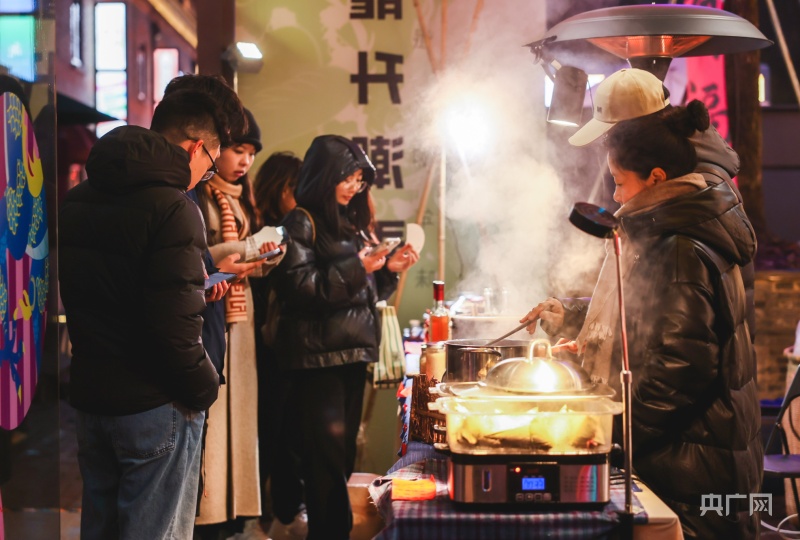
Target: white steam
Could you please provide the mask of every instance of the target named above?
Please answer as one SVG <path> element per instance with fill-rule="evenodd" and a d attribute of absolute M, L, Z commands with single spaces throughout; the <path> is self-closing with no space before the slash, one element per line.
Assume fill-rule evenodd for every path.
<path fill-rule="evenodd" d="M 508 289 L 508 314 L 519 317 L 549 295 L 590 294 L 603 256 L 603 242 L 577 230 L 567 221 L 573 203 L 590 198 L 591 186 L 576 186 L 580 175 L 561 150 L 569 145 L 565 140 L 549 141 L 545 132 L 544 72 L 524 45 L 544 36 L 544 2 L 528 2 L 526 6 L 509 0 L 487 2 L 471 41 L 469 55 L 463 55 L 469 32 L 472 9 L 453 10 L 448 15 L 447 68 L 434 77 L 427 69 L 408 70 L 404 101 L 420 104 L 407 118 L 403 132 L 414 133 L 413 150 L 435 159 L 446 145 L 448 172 L 446 206 L 448 244 L 455 244 L 461 263 L 460 282 L 448 286 L 448 291 L 470 291 L 480 294 L 485 287 Z M 433 43 L 440 43 L 438 14 L 428 13 Z M 422 43 L 411 58 L 429 64 Z M 423 88 L 416 97 L 408 95 L 413 88 Z M 448 268 L 457 263 L 448 259 Z"/>

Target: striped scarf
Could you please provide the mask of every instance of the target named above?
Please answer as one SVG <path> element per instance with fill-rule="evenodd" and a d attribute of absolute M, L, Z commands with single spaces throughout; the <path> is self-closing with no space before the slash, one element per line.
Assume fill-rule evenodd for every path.
<path fill-rule="evenodd" d="M 230 203 L 224 194 L 212 184 L 208 184 L 219 208 L 221 224 L 221 233 L 223 242 L 238 242 L 240 239 L 237 225 L 233 210 Z M 238 281 L 233 283 L 225 297 L 226 319 L 226 323 L 245 322 L 248 318 L 246 301 L 245 286 L 244 281 Z"/>

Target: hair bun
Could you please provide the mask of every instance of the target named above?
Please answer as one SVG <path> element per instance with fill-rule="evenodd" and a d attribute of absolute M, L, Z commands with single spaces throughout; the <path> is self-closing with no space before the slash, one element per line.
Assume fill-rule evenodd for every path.
<path fill-rule="evenodd" d="M 699 131 L 705 131 L 710 125 L 710 119 L 708 110 L 704 104 L 700 101 L 695 99 L 688 103 L 686 107 L 692 126 Z"/>

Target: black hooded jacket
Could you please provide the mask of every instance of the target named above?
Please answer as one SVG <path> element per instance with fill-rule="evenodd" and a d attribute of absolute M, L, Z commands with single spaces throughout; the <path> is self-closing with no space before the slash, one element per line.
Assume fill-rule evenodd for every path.
<path fill-rule="evenodd" d="M 285 216 L 282 222 L 290 239 L 283 262 L 273 271 L 274 284 L 280 306 L 280 312 L 275 346 L 282 370 L 328 367 L 363 362 L 377 362 L 380 335 L 376 305 L 379 295 L 368 283 L 367 273 L 358 255 L 359 244 L 356 232 L 351 226 L 337 227 L 339 220 L 347 224 L 346 208 L 336 205 L 337 216 L 332 215 L 330 202 L 335 196 L 336 185 L 359 169 L 364 171 L 364 180 L 371 184 L 374 178 L 374 168 L 362 150 L 350 141 L 339 136 L 328 135 L 315 138 L 304 158 L 295 195 L 301 209 L 295 209 Z M 365 191 L 357 196 L 367 197 Z"/>
<path fill-rule="evenodd" d="M 679 514 L 686 538 L 754 538 L 758 529 L 758 516 L 749 512 L 748 500 L 735 499 L 729 516 L 720 517 L 714 511 L 701 516 L 702 496 L 712 494 L 730 495 L 758 493 L 761 489 L 763 452 L 760 437 L 760 407 L 758 399 L 755 356 L 747 321 L 748 307 L 741 269 L 755 257 L 755 236 L 734 190 L 724 181 L 700 191 L 673 198 L 651 210 L 620 218 L 622 227 L 628 239 L 623 249 L 634 250 L 637 260 L 624 283 L 630 364 L 633 375 L 632 409 L 634 470 L 653 491 Z M 585 301 L 564 302 L 567 309 L 561 335 L 575 337 L 585 314 Z M 619 335 L 611 358 L 622 358 Z"/>
<path fill-rule="evenodd" d="M 87 163 L 88 180 L 68 192 L 59 212 L 59 280 L 73 351 L 70 375 L 72 404 L 81 411 L 106 415 L 125 415 L 146 411 L 175 400 L 194 410 L 205 410 L 216 400 L 219 383 L 217 374 L 205 351 L 201 340 L 202 312 L 205 306 L 203 287 L 203 254 L 206 249 L 204 227 L 198 207 L 184 195 L 190 182 L 189 155 L 153 131 L 131 125 L 113 130 L 94 145 Z"/>
<path fill-rule="evenodd" d="M 688 537 L 752 538 L 757 530 L 757 517 L 750 512 L 749 502 L 736 501 L 728 519 L 701 517 L 702 494 L 757 494 L 761 488 L 763 452 L 760 437 L 760 408 L 756 383 L 756 362 L 747 321 L 748 307 L 741 269 L 753 260 L 756 248 L 755 233 L 744 215 L 740 200 L 725 181 L 696 193 L 677 197 L 651 211 L 622 218 L 622 226 L 643 264 L 636 264 L 626 287 L 630 309 L 627 319 L 629 327 L 631 368 L 634 374 L 633 407 L 634 468 L 659 496 L 678 511 Z"/>

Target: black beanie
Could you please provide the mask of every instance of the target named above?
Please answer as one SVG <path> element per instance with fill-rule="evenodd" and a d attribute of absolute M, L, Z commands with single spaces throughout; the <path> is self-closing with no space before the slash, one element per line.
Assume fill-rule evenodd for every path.
<path fill-rule="evenodd" d="M 257 124 L 252 113 L 249 109 L 245 108 L 244 111 L 247 118 L 248 128 L 246 132 L 243 136 L 235 138 L 234 142 L 238 144 L 248 143 L 254 145 L 256 152 L 262 151 L 261 134 L 260 129 Z"/>

